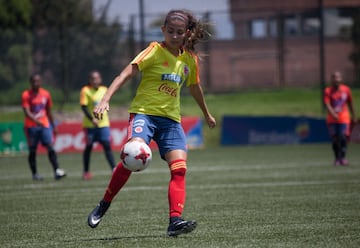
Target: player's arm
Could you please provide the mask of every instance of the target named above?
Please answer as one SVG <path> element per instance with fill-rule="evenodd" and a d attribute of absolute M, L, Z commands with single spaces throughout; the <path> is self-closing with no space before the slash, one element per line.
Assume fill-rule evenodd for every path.
<path fill-rule="evenodd" d="M 327 110 L 331 116 L 332 115 L 335 119 L 338 119 L 338 115 L 335 111 L 333 107 L 331 106 L 330 102 L 326 102 L 325 105 L 327 109 Z"/>
<path fill-rule="evenodd" d="M 31 113 L 30 107 L 23 107 L 23 109 L 25 116 L 32 120 L 34 122 L 39 126 L 42 126 L 42 124 L 35 116 L 32 112 Z"/>
<path fill-rule="evenodd" d="M 98 119 L 102 119 L 102 113 L 104 113 L 104 111 L 109 111 L 109 103 L 114 93 L 131 78 L 135 76 L 138 72 L 139 70 L 137 64 L 129 64 L 112 82 L 99 104 L 95 107 L 93 113 L 94 113 L 94 117 Z"/>
<path fill-rule="evenodd" d="M 325 89 L 324 96 L 324 103 L 328 112 L 332 117 L 333 115 L 333 118 L 338 119 L 338 115 L 335 111 L 333 107 L 331 105 L 330 96 L 328 90 L 329 89 Z"/>
<path fill-rule="evenodd" d="M 203 92 L 201 85 L 197 83 L 198 84 L 193 84 L 189 86 L 191 95 L 195 100 L 203 113 L 207 123 L 210 128 L 214 128 L 216 126 L 216 122 L 215 118 L 211 115 L 206 104 L 205 98 Z"/>
<path fill-rule="evenodd" d="M 49 121 L 54 133 L 57 134 L 57 127 L 56 127 L 54 119 L 51 108 L 51 104 L 47 104 L 46 106 L 46 110 L 47 116 L 49 120 Z"/>
<path fill-rule="evenodd" d="M 96 127 L 98 126 L 98 122 L 97 119 L 94 118 L 88 109 L 87 105 L 81 105 L 81 108 L 86 118 L 91 121 L 94 125 Z"/>
<path fill-rule="evenodd" d="M 352 119 L 353 122 L 356 122 L 356 118 L 355 111 L 353 103 L 352 96 L 351 92 L 349 92 L 349 97 L 347 103 Z"/>
<path fill-rule="evenodd" d="M 37 118 L 31 111 L 28 97 L 25 92 L 24 92 L 21 99 L 22 103 L 23 113 L 24 111 L 25 116 L 30 119 L 34 122 L 39 126 L 42 126 L 42 124 Z"/>
<path fill-rule="evenodd" d="M 88 108 L 89 102 L 91 98 L 87 96 L 87 87 L 83 87 L 80 92 L 80 104 L 82 111 L 87 119 L 91 121 L 95 127 L 98 127 L 98 120 L 94 118 L 92 114 L 90 112 Z"/>

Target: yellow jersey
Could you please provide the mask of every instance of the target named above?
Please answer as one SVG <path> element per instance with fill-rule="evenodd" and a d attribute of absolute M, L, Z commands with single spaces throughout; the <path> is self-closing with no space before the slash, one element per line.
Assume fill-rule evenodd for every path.
<path fill-rule="evenodd" d="M 93 115 L 93 111 L 94 109 L 100 101 L 106 92 L 107 91 L 107 87 L 105 86 L 101 86 L 97 89 L 94 88 L 90 86 L 85 86 L 81 89 L 80 98 L 80 105 L 85 106 L 87 106 L 89 112 Z M 106 110 L 103 114 L 103 118 L 98 122 L 98 127 L 106 127 L 110 126 L 110 124 L 108 114 Z M 82 122 L 83 127 L 88 128 L 94 128 L 94 126 L 92 122 L 85 116 L 83 119 L 83 124 Z"/>
<path fill-rule="evenodd" d="M 142 73 L 142 78 L 136 93 L 136 95 L 131 104 L 129 110 L 130 113 L 138 113 L 157 116 L 166 117 L 178 122 L 181 122 L 180 109 L 180 91 L 183 84 L 189 86 L 200 82 L 199 75 L 198 59 L 196 55 L 188 51 L 184 50 L 176 57 L 168 51 L 163 43 L 152 42 L 149 46 L 135 57 L 130 64 L 136 64 Z"/>

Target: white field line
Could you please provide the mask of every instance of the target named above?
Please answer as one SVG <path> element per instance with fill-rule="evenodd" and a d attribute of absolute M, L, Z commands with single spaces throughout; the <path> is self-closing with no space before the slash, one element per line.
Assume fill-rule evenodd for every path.
<path fill-rule="evenodd" d="M 360 184 L 360 179 L 358 180 L 350 180 L 346 181 L 340 180 L 309 181 L 296 181 L 274 182 L 267 182 L 241 183 L 225 184 L 221 184 L 193 185 L 187 185 L 187 189 L 199 190 L 203 190 L 230 189 L 258 188 L 281 187 L 292 187 L 303 186 L 326 185 L 339 185 Z M 106 187 L 107 186 L 100 186 L 88 188 L 65 188 L 61 189 L 56 183 L 50 183 L 46 184 L 27 184 L 20 187 L 24 190 L 16 192 L 12 191 L 7 191 L 0 194 L 2 197 L 6 195 L 15 196 L 21 196 L 24 198 L 44 197 L 44 194 L 46 194 L 46 197 L 60 197 L 56 194 L 50 192 L 42 194 L 29 194 L 29 190 L 36 188 L 37 189 L 43 189 L 56 188 L 61 190 L 61 195 L 64 196 L 67 194 L 72 195 L 76 193 L 89 193 L 93 194 L 99 192 L 104 192 Z M 162 186 L 126 186 L 121 190 L 122 192 L 135 191 L 166 191 L 168 188 L 167 184 Z M 11 189 L 15 189 L 12 186 Z"/>
<path fill-rule="evenodd" d="M 235 171 L 258 170 L 273 170 L 295 168 L 304 168 L 311 167 L 324 166 L 323 162 L 299 165 L 299 163 L 295 163 L 271 164 L 262 164 L 250 165 L 242 164 L 239 161 L 239 165 L 231 165 L 233 166 L 225 165 L 218 165 L 204 166 L 188 165 L 188 173 L 197 172 L 207 172 L 211 171 L 215 172 L 220 171 Z M 0 180 L 28 179 L 31 178 L 31 174 L 28 168 L 26 166 L 21 174 L 17 174 L 7 175 L 6 174 L 0 175 Z M 169 170 L 164 163 L 164 168 L 149 168 L 140 174 L 148 174 L 169 173 Z M 110 176 L 111 174 L 110 170 L 97 170 L 93 172 L 95 176 Z M 79 165 L 79 172 L 75 173 L 69 172 L 67 176 L 73 178 L 77 177 L 81 177 L 81 171 L 82 167 Z M 44 179 L 51 179 L 54 175 L 47 173 L 39 173 L 46 178 Z M 357 167 L 351 167 L 351 166 L 345 169 L 349 170 L 360 169 Z M 333 167 L 331 164 L 328 164 L 329 169 Z"/>

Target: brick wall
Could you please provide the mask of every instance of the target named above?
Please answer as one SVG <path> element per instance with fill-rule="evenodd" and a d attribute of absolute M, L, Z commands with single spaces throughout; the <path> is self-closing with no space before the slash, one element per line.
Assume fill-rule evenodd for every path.
<path fill-rule="evenodd" d="M 201 63 L 201 76 L 204 86 L 209 82 L 204 82 L 207 71 L 205 67 L 204 60 L 209 59 L 210 64 L 209 69 L 211 84 L 210 89 L 214 91 L 230 91 L 235 89 L 252 88 L 267 88 L 283 86 L 293 87 L 298 86 L 313 86 L 318 85 L 320 80 L 319 67 L 319 48 L 317 38 L 287 38 L 285 44 L 284 86 L 279 84 L 279 76 L 278 55 L 276 45 L 276 40 L 249 40 L 227 41 L 212 41 L 210 45 L 210 57 L 204 57 Z M 327 39 L 325 44 L 326 75 L 330 75 L 335 70 L 341 71 L 344 75 L 344 80 L 350 82 L 353 80 L 353 67 L 349 59 L 352 48 L 352 44 L 338 39 Z"/>

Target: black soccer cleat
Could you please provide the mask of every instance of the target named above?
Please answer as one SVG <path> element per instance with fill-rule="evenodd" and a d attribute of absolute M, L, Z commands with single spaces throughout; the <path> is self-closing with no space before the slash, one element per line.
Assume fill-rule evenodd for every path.
<path fill-rule="evenodd" d="M 34 175 L 33 173 L 32 179 L 35 181 L 42 181 L 43 179 L 44 178 L 40 175 L 36 173 Z"/>
<path fill-rule="evenodd" d="M 184 220 L 180 218 L 177 218 L 169 224 L 167 232 L 168 236 L 173 237 L 175 237 L 179 235 L 189 233 L 193 231 L 196 227 L 197 226 L 197 222 L 195 220 L 187 221 Z"/>
<path fill-rule="evenodd" d="M 108 209 L 110 205 L 110 202 L 106 202 L 103 200 L 102 199 L 99 203 L 89 215 L 88 218 L 88 225 L 92 228 L 96 228 L 97 226 L 100 222 Z"/>

